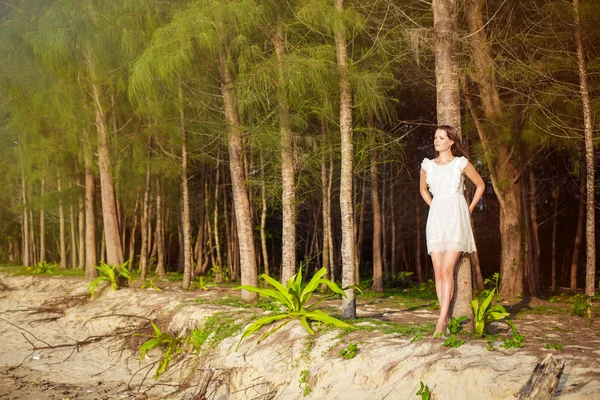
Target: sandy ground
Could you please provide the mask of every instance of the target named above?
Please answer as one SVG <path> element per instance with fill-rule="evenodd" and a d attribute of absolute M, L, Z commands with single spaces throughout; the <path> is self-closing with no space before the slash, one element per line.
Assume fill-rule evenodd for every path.
<path fill-rule="evenodd" d="M 104 290 L 91 302 L 86 294 L 87 282 L 73 278 L 13 276 L 3 273 L 0 279 L 0 399 L 151 399 L 155 398 L 192 399 L 278 398 L 379 399 L 413 398 L 420 381 L 427 383 L 436 399 L 483 398 L 514 398 L 527 380 L 536 364 L 550 352 L 565 360 L 566 365 L 556 397 L 562 399 L 600 399 L 600 328 L 584 319 L 568 315 L 565 304 L 553 304 L 539 300 L 522 302 L 511 307 L 517 327 L 526 339 L 525 348 L 488 352 L 484 340 L 468 339 L 466 344 L 457 349 L 443 347 L 441 340 L 427 339 L 412 344 L 410 338 L 371 332 L 351 333 L 341 340 L 336 330 L 312 339 L 294 322 L 257 346 L 253 338 L 244 343 L 238 352 L 232 351 L 241 336 L 227 338 L 209 354 L 185 357 L 157 381 L 152 378 L 160 353 L 156 350 L 141 362 L 135 349 L 146 339 L 136 334 L 148 332 L 149 320 L 162 321 L 173 333 L 185 332 L 202 325 L 205 318 L 220 311 L 236 311 L 235 307 L 210 304 L 210 300 L 233 295 L 223 288 L 192 292 L 179 290 L 174 284 L 160 292 L 136 289 Z M 401 297 L 362 297 L 358 303 L 358 316 L 417 325 L 435 322 L 436 312 L 426 300 L 414 305 Z M 343 360 L 336 355 L 340 348 L 350 341 L 359 343 L 359 353 L 353 360 Z M 546 344 L 562 344 L 561 352 L 546 349 Z M 304 383 L 299 378 L 303 370 L 308 376 Z M 196 304 L 197 297 L 204 298 L 204 304 Z"/>

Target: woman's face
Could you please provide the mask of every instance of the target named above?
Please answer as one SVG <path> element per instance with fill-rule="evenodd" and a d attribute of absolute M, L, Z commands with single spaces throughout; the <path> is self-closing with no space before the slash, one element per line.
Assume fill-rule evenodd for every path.
<path fill-rule="evenodd" d="M 439 152 L 443 152 L 449 150 L 452 145 L 455 142 L 448 138 L 446 131 L 441 129 L 437 129 L 435 133 L 434 140 L 434 144 L 435 150 Z"/>

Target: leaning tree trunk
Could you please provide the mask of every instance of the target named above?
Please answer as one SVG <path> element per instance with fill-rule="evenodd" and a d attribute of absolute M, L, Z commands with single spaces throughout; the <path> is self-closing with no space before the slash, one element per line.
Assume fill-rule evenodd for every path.
<path fill-rule="evenodd" d="M 381 251 L 382 227 L 380 201 L 379 203 L 378 166 L 378 159 L 377 152 L 373 144 L 373 148 L 370 150 L 371 166 L 370 170 L 371 176 L 371 197 L 373 221 L 372 260 L 373 262 L 373 283 L 371 289 L 375 292 L 383 292 L 384 288 L 383 281 Z"/>
<path fill-rule="evenodd" d="M 295 175 L 293 149 L 294 135 L 291 128 L 291 123 L 286 95 L 286 88 L 284 58 L 286 50 L 281 11 L 277 12 L 276 31 L 272 38 L 277 62 L 277 94 L 279 107 L 280 141 L 282 164 L 282 248 L 281 281 L 285 284 L 296 272 L 296 211 L 295 188 Z"/>
<path fill-rule="evenodd" d="M 217 154 L 215 180 L 214 203 L 214 212 L 213 216 L 214 236 L 216 252 L 216 257 L 217 267 L 215 271 L 214 270 L 215 275 L 214 276 L 215 282 L 221 282 L 223 278 L 222 272 L 224 268 L 222 260 L 221 252 L 220 239 L 219 241 L 220 233 L 218 227 L 218 214 L 219 184 L 220 162 L 220 151 Z"/>
<path fill-rule="evenodd" d="M 86 253 L 85 251 L 86 261 L 85 265 L 86 273 L 86 278 L 90 279 L 94 279 L 98 276 L 98 272 L 96 268 L 97 262 L 96 239 L 95 201 L 95 191 L 96 191 L 94 174 L 90 166 L 90 162 L 86 155 L 85 162 L 85 203 L 86 235 L 85 241 L 86 243 Z"/>
<path fill-rule="evenodd" d="M 492 124 L 488 126 L 490 132 L 486 132 L 478 121 L 476 121 L 478 133 L 480 137 L 486 157 L 490 159 L 493 152 L 496 156 L 497 163 L 493 163 L 488 159 L 488 165 L 494 190 L 498 198 L 500 205 L 501 263 L 500 271 L 501 281 L 500 294 L 506 298 L 514 298 L 523 292 L 522 272 L 520 224 L 522 214 L 520 206 L 520 182 L 515 181 L 515 177 L 519 176 L 517 167 L 511 159 L 511 152 L 507 144 L 500 139 Z M 489 44 L 484 28 L 482 10 L 486 0 L 469 0 L 465 12 L 472 44 L 474 65 L 472 77 L 478 86 L 483 110 L 487 120 L 493 122 L 500 118 L 502 112 L 498 92 L 496 85 Z M 475 120 L 476 115 L 469 101 L 469 107 Z"/>
<path fill-rule="evenodd" d="M 343 26 L 336 24 L 334 32 L 340 91 L 340 118 L 341 152 L 340 197 L 340 206 L 342 225 L 342 287 L 348 287 L 355 284 L 355 259 L 352 199 L 353 195 L 352 178 L 354 166 L 354 160 L 352 116 L 352 97 L 347 50 L 346 34 Z M 346 296 L 342 298 L 342 318 L 349 319 L 356 318 L 356 302 L 354 288 L 345 289 Z M 344 11 L 344 0 L 335 0 L 334 7 L 336 14 L 341 15 Z"/>
<path fill-rule="evenodd" d="M 187 139 L 187 132 L 185 126 L 183 103 L 183 90 L 180 82 L 179 89 L 179 103 L 180 124 L 182 139 L 182 162 L 181 166 L 182 182 L 182 200 L 183 204 L 182 217 L 183 240 L 184 254 L 184 273 L 182 287 L 187 290 L 190 286 L 193 272 L 192 258 L 190 213 L 189 200 L 188 175 L 188 162 Z"/>
<path fill-rule="evenodd" d="M 106 250 L 106 258 L 107 264 L 114 266 L 121 266 L 124 262 L 124 258 L 120 238 L 120 232 L 116 204 L 115 188 L 111 168 L 112 164 L 106 117 L 103 109 L 101 103 L 99 90 L 96 84 L 92 84 L 93 89 L 95 117 L 98 140 L 98 159 L 100 179 L 102 211 L 104 227 Z"/>
<path fill-rule="evenodd" d="M 236 105 L 233 83 L 228 64 L 228 47 L 225 37 L 225 32 L 221 22 L 219 18 L 215 20 L 219 39 L 219 70 L 221 81 L 221 91 L 227 127 L 228 139 L 229 161 L 239 247 L 241 271 L 241 285 L 258 286 L 256 260 L 253 236 L 253 226 L 250 211 L 250 206 L 246 184 L 246 178 L 242 162 L 242 135 Z M 242 290 L 242 300 L 249 302 L 254 301 L 258 298 L 256 293 Z"/>
<path fill-rule="evenodd" d="M 61 190 L 62 192 L 61 181 L 61 176 L 59 170 L 57 173 L 57 189 L 59 196 L 59 229 L 60 251 L 60 269 L 67 269 L 66 252 L 65 229 L 64 210 L 62 197 Z"/>
<path fill-rule="evenodd" d="M 433 0 L 432 4 L 434 21 L 435 43 L 435 67 L 437 102 L 437 124 L 442 125 L 449 125 L 455 127 L 457 134 L 461 136 L 460 92 L 459 87 L 458 69 L 455 54 L 455 39 L 458 34 L 456 8 L 455 0 Z M 472 328 L 472 310 L 469 304 L 472 298 L 472 291 L 470 258 L 464 254 L 459 258 L 454 276 L 454 293 L 449 315 L 470 316 L 468 327 Z"/>
<path fill-rule="evenodd" d="M 575 17 L 576 27 L 575 32 L 577 45 L 578 65 L 580 84 L 581 98 L 583 107 L 584 127 L 585 149 L 586 171 L 587 180 L 586 185 L 587 188 L 586 195 L 587 210 L 586 215 L 586 295 L 593 296 L 595 292 L 595 261 L 596 257 L 595 242 L 595 181 L 593 135 L 593 129 L 585 58 L 583 46 L 581 20 L 579 8 L 579 0 L 573 0 L 573 6 Z"/>

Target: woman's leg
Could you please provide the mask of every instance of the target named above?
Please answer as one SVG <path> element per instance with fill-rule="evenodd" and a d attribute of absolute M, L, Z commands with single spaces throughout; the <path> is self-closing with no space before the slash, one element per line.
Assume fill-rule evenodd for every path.
<path fill-rule="evenodd" d="M 431 254 L 433 263 L 436 282 L 436 292 L 440 305 L 440 314 L 434 334 L 442 333 L 445 329 L 449 318 L 449 310 L 454 288 L 454 271 L 455 265 L 459 257 L 460 253 L 455 251 L 447 251 L 445 252 L 437 252 Z"/>

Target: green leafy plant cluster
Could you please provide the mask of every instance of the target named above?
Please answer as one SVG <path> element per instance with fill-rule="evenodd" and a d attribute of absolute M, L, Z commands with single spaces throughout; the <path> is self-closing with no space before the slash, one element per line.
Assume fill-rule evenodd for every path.
<path fill-rule="evenodd" d="M 509 314 L 502 305 L 492 305 L 492 300 L 495 293 L 495 289 L 490 291 L 486 299 L 480 304 L 476 298 L 470 302 L 474 312 L 475 331 L 476 335 L 480 337 L 483 336 L 484 331 L 491 322 L 502 321 L 507 322 Z"/>
<path fill-rule="evenodd" d="M 447 347 L 457 348 L 461 346 L 466 342 L 455 335 L 450 335 L 445 341 L 443 344 L 446 348 Z"/>
<path fill-rule="evenodd" d="M 486 338 L 486 345 L 487 343 L 486 349 L 489 351 L 495 351 L 494 342 L 500 339 L 500 336 L 495 334 L 491 335 L 487 335 Z"/>
<path fill-rule="evenodd" d="M 479 296 L 482 300 L 488 297 L 491 292 L 495 292 L 497 296 L 496 297 L 496 302 L 500 301 L 499 294 L 498 296 L 499 280 L 499 273 L 494 273 L 491 278 L 486 278 L 483 283 L 487 288 L 482 291 Z"/>
<path fill-rule="evenodd" d="M 243 340 L 263 327 L 278 321 L 283 321 L 280 325 L 268 331 L 259 338 L 259 343 L 285 325 L 293 320 L 298 320 L 310 335 L 315 333 L 310 325 L 310 321 L 315 321 L 345 329 L 354 329 L 354 327 L 327 314 L 320 310 L 315 309 L 316 306 L 335 295 L 346 296 L 343 290 L 335 283 L 322 277 L 328 272 L 322 267 L 313 277 L 303 290 L 302 285 L 302 270 L 287 281 L 285 287 L 279 282 L 265 274 L 260 276 L 265 282 L 275 289 L 262 288 L 246 285 L 235 288 L 242 289 L 257 293 L 261 296 L 265 296 L 276 302 L 280 303 L 286 311 L 258 319 L 244 330 L 240 341 L 236 347 L 236 351 Z M 327 287 L 333 292 L 307 307 L 307 303 L 315 292 L 319 291 L 321 284 Z"/>
<path fill-rule="evenodd" d="M 161 292 L 163 290 L 154 284 L 153 279 L 149 279 L 148 281 L 143 284 L 142 283 L 141 289 L 153 289 L 153 290 Z"/>
<path fill-rule="evenodd" d="M 563 347 L 563 345 L 559 343 L 548 343 L 544 346 L 547 350 L 551 350 L 562 351 Z"/>
<path fill-rule="evenodd" d="M 508 323 L 511 328 L 512 336 L 511 338 L 507 338 L 505 339 L 503 344 L 499 345 L 502 347 L 506 349 L 513 348 L 522 348 L 524 343 L 524 336 L 523 336 L 518 333 L 514 324 L 511 320 L 507 320 L 506 322 Z"/>
<path fill-rule="evenodd" d="M 102 262 L 101 265 L 96 267 L 100 271 L 101 275 L 92 281 L 88 286 L 88 290 L 92 298 L 94 298 L 95 292 L 98 286 L 101 282 L 109 282 L 112 290 L 116 291 L 120 279 L 124 279 L 131 283 L 132 281 L 132 277 L 131 273 L 127 268 L 129 261 L 126 261 L 125 263 L 119 266 L 112 266 Z"/>
<path fill-rule="evenodd" d="M 53 273 L 57 271 L 59 267 L 58 264 L 52 263 L 50 263 L 46 261 L 42 261 L 34 266 L 27 267 L 25 270 L 34 275 L 47 274 Z"/>
<path fill-rule="evenodd" d="M 303 396 L 307 396 L 311 393 L 311 389 L 309 385 L 308 386 L 309 379 L 309 375 L 308 370 L 305 369 L 300 372 L 299 384 L 300 390 L 301 388 L 303 392 Z"/>
<path fill-rule="evenodd" d="M 355 357 L 357 353 L 358 348 L 356 343 L 349 343 L 347 347 L 341 350 L 339 354 L 341 358 L 347 359 L 351 359 Z"/>
<path fill-rule="evenodd" d="M 162 332 L 157 325 L 151 322 L 154 334 L 151 338 L 142 344 L 140 348 L 140 360 L 144 360 L 147 352 L 157 347 L 163 348 L 163 352 L 159 361 L 155 376 L 156 381 L 161 374 L 165 371 L 176 356 L 181 353 L 183 340 L 166 332 Z"/>
<path fill-rule="evenodd" d="M 423 340 L 423 335 L 422 333 L 418 333 L 411 339 L 411 343 L 412 343 Z"/>
<path fill-rule="evenodd" d="M 584 294 L 575 294 L 571 299 L 571 315 L 575 316 L 586 317 L 590 318 L 593 314 L 593 310 L 594 302 L 597 298 L 596 296 L 592 296 Z"/>
<path fill-rule="evenodd" d="M 192 345 L 196 353 L 198 353 L 202 347 L 216 348 L 224 339 L 236 335 L 241 329 L 243 325 L 238 316 L 231 313 L 223 312 L 219 312 L 211 316 L 206 317 L 202 328 L 192 330 L 187 338 L 187 342 Z"/>
<path fill-rule="evenodd" d="M 448 329 L 451 334 L 456 334 L 462 330 L 462 323 L 468 319 L 469 318 L 465 316 L 461 316 L 458 318 L 452 317 L 450 321 L 447 326 Z"/>
<path fill-rule="evenodd" d="M 430 400 L 431 398 L 431 392 L 428 386 L 421 381 L 420 382 L 420 388 L 417 392 L 416 394 L 417 396 L 421 396 L 421 400 Z"/>

